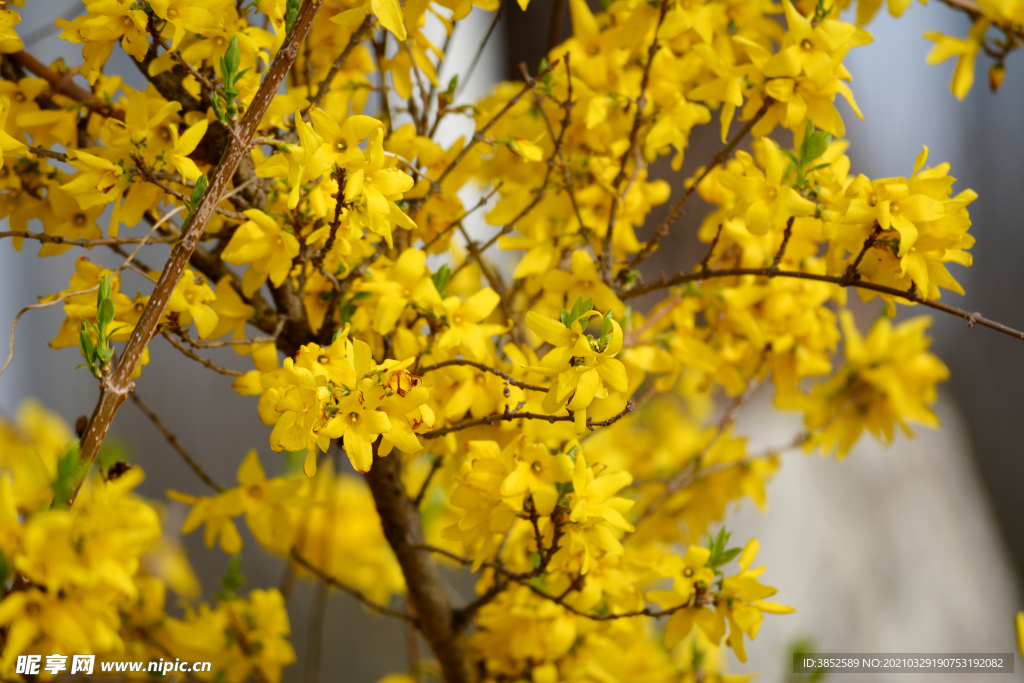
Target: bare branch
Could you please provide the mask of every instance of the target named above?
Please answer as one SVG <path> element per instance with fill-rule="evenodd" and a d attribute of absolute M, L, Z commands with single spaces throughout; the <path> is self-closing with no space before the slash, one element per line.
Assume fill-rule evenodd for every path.
<path fill-rule="evenodd" d="M 182 458 L 193 472 L 209 487 L 220 494 L 225 488 L 214 482 L 198 463 L 184 448 L 173 433 L 167 428 L 156 414 L 140 399 L 136 393 L 132 392 L 129 397 L 150 420 L 164 436 L 167 441 Z"/>

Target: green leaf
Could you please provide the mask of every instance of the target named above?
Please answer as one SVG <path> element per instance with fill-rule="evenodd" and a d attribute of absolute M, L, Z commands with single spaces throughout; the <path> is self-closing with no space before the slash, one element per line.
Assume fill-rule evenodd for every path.
<path fill-rule="evenodd" d="M 106 337 L 106 331 L 108 327 L 113 320 L 115 314 L 114 303 L 111 298 L 105 298 L 99 302 L 97 309 L 97 327 L 104 337 Z"/>
<path fill-rule="evenodd" d="M 601 332 L 599 342 L 599 346 L 603 347 L 606 343 L 612 330 L 612 322 L 611 318 L 613 309 L 609 309 L 609 310 L 602 319 Z"/>
<path fill-rule="evenodd" d="M 74 443 L 65 454 L 58 459 L 56 476 L 52 486 L 54 494 L 54 507 L 64 507 L 87 470 L 88 466 L 81 463 L 78 444 Z"/>
<path fill-rule="evenodd" d="M 0 583 L 3 583 L 6 579 L 8 572 L 8 563 L 5 555 L 0 551 Z"/>
<path fill-rule="evenodd" d="M 718 555 L 712 567 L 715 568 L 726 564 L 737 556 L 741 552 L 741 548 L 731 548 L 733 549 L 726 550 Z"/>
<path fill-rule="evenodd" d="M 109 276 L 105 275 L 101 279 L 97 294 L 97 305 L 103 300 L 112 298 L 112 286 L 109 279 Z"/>
<path fill-rule="evenodd" d="M 81 351 L 86 360 L 91 362 L 94 358 L 94 345 L 92 339 L 88 333 L 86 322 L 83 322 L 80 326 L 80 333 L 79 338 Z"/>
<path fill-rule="evenodd" d="M 443 293 L 452 276 L 452 272 L 448 264 L 443 264 L 431 277 L 436 289 L 440 295 Z"/>
<path fill-rule="evenodd" d="M 199 176 L 196 181 L 191 196 L 187 201 L 189 215 L 191 215 L 195 210 L 199 202 L 205 193 L 208 187 L 208 180 L 205 174 Z"/>
<path fill-rule="evenodd" d="M 237 36 L 233 36 L 223 57 L 224 75 L 226 79 L 229 73 L 233 78 L 237 73 L 240 63 L 240 51 Z"/>
<path fill-rule="evenodd" d="M 801 148 L 801 160 L 803 165 L 820 157 L 828 148 L 831 143 L 831 134 L 825 131 L 815 129 L 812 123 L 808 120 L 808 125 Z"/>
<path fill-rule="evenodd" d="M 236 555 L 231 558 L 225 574 L 220 582 L 220 586 L 221 590 L 218 596 L 220 600 L 227 600 L 233 598 L 235 592 L 245 585 L 246 581 L 246 577 L 240 572 L 241 562 L 241 555 Z"/>
<path fill-rule="evenodd" d="M 286 33 L 291 30 L 297 17 L 297 15 L 301 5 L 301 0 L 287 0 L 285 17 L 286 23 Z"/>

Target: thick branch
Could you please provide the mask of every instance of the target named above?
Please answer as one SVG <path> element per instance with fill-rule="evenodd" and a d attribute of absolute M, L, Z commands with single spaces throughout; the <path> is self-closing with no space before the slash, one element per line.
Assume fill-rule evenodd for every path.
<path fill-rule="evenodd" d="M 50 84 L 54 91 L 81 102 L 92 111 L 107 117 L 112 117 L 123 121 L 125 117 L 124 111 L 112 109 L 107 103 L 100 100 L 92 93 L 77 85 L 69 78 L 56 73 L 29 53 L 23 50 L 3 56 L 14 61 L 35 75 L 45 80 Z"/>
<path fill-rule="evenodd" d="M 155 288 L 154 292 L 123 351 L 116 368 L 101 381 L 100 397 L 81 440 L 81 456 L 83 463 L 91 464 L 97 455 L 116 413 L 133 387 L 132 375 L 146 347 L 156 332 L 171 296 L 199 240 L 241 161 L 247 155 L 252 137 L 298 53 L 299 46 L 308 34 L 314 17 L 324 0 L 307 0 L 303 5 L 290 32 L 272 64 L 237 129 L 230 137 L 230 141 L 211 177 L 208 187 L 183 228 L 182 239 L 176 244 Z M 77 486 L 71 498 L 77 493 Z"/>
<path fill-rule="evenodd" d="M 474 678 L 453 621 L 453 609 L 447 597 L 436 563 L 428 550 L 424 549 L 424 537 L 419 512 L 407 494 L 401 479 L 401 458 L 396 452 L 387 457 L 377 457 L 379 441 L 374 446 L 373 466 L 365 477 L 373 496 L 385 536 L 394 552 L 402 569 L 409 592 L 408 599 L 419 618 L 420 629 L 436 656 L 445 680 L 449 683 L 470 683 Z"/>

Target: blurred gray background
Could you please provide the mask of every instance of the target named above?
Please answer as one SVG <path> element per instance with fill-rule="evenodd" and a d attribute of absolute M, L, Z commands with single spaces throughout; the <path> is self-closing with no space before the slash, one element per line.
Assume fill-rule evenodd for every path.
<path fill-rule="evenodd" d="M 1024 470 L 1019 444 L 1024 433 L 1024 345 L 984 328 L 968 329 L 961 320 L 936 316 L 935 349 L 952 370 L 952 380 L 940 388 L 941 432 L 920 431 L 917 441 L 901 440 L 887 451 L 865 442 L 842 463 L 791 455 L 768 491 L 772 514 L 762 519 L 746 505 L 729 525 L 737 539 L 760 537 L 766 582 L 781 589 L 777 599 L 799 607 L 796 615 L 768 618 L 745 666 L 733 662 L 734 671 L 760 671 L 764 680 L 785 681 L 785 647 L 795 639 L 812 634 L 821 650 L 837 652 L 1006 652 L 1014 650 L 1012 614 L 1023 605 L 1016 589 L 1024 566 Z M 930 146 L 929 164 L 951 161 L 958 190 L 972 186 L 981 196 L 972 206 L 975 268 L 954 270 L 969 295 L 944 294 L 943 300 L 1019 328 L 1024 327 L 1019 291 L 1024 291 L 1024 219 L 1019 207 L 1024 188 L 1024 59 L 1017 53 L 1008 61 L 1006 82 L 997 96 L 988 92 L 982 57 L 975 87 L 964 103 L 957 102 L 948 91 L 953 62 L 930 68 L 923 61 L 931 45 L 920 34 L 929 28 L 965 36 L 968 20 L 936 3 L 926 8 L 915 4 L 899 22 L 881 11 L 870 27 L 876 44 L 854 50 L 845 62 L 855 77 L 852 87 L 867 120 L 861 122 L 842 104 L 855 171 L 874 177 L 909 174 L 922 144 Z M 137 391 L 216 480 L 230 484 L 247 449 L 257 447 L 270 474 L 280 469 L 255 410 L 255 399 L 236 396 L 227 377 L 204 371 L 157 338 Z M 72 424 L 95 405 L 96 385 L 86 372 L 71 370 L 80 361 L 77 349 L 53 351 L 46 347 L 64 317 L 58 308 L 31 312 L 19 323 L 15 361 L 0 381 L 0 411 L 12 415 L 21 399 L 32 395 Z M 386 673 L 406 669 L 405 634 L 401 625 L 367 614 L 345 595 L 329 595 L 321 663 L 322 679 L 373 683 Z M 475 98 L 500 78 L 516 78 L 521 60 L 534 71 L 547 43 L 553 0 L 533 0 L 526 14 L 511 3 L 464 97 Z M 18 255 L 7 240 L 0 242 L 0 353 L 7 354 L 7 327 L 19 308 L 36 302 L 36 296 L 65 289 L 78 251 L 43 260 L 33 257 L 39 246 L 28 242 Z M 162 500 L 166 488 L 206 493 L 149 421 L 129 401 L 113 423 L 112 436 L 126 444 L 148 474 L 141 493 Z M 28 49 L 46 63 L 60 57 L 79 64 L 80 51 L 39 30 L 82 5 L 68 0 L 27 0 L 19 35 L 35 41 Z M 695 203 L 649 268 L 669 272 L 693 265 L 703 252 L 693 236 L 703 210 Z M 766 394 L 745 408 L 740 427 L 760 445 L 784 443 L 799 426 L 770 412 Z M 316 600 L 311 585 L 300 583 L 288 604 L 299 663 L 285 671 L 285 681 L 302 681 L 310 605 Z M 279 585 L 284 562 L 263 553 L 247 534 L 243 572 L 252 588 Z M 209 598 L 229 560 L 219 549 L 206 550 L 198 533 L 184 540 Z M 659 172 L 677 184 L 719 148 L 714 124 L 693 139 L 680 175 L 660 165 Z M 451 63 L 467 65 L 492 18 L 475 12 L 454 39 Z M 138 88 L 145 83 L 129 59 L 116 50 L 108 69 Z M 250 362 L 224 348 L 209 353 L 218 364 L 247 371 Z M 176 532 L 185 511 L 172 503 L 167 526 Z M 138 275 L 127 273 L 123 289 L 129 293 L 144 287 Z M 1016 676 L 987 676 L 985 680 L 1024 680 L 1019 656 Z M 109 266 L 118 261 L 95 249 L 88 256 Z M 561 32 L 569 30 L 566 9 Z"/>

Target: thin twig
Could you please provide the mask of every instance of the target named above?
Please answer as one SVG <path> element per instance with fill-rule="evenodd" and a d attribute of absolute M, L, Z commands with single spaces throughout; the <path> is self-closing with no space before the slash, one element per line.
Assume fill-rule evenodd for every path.
<path fill-rule="evenodd" d="M 658 33 L 664 21 L 669 4 L 668 0 L 661 0 L 659 15 L 651 45 L 648 50 L 648 59 L 643 71 L 639 93 L 636 103 L 636 110 L 628 139 L 629 143 L 620 160 L 619 169 L 612 183 L 615 193 L 609 211 L 608 222 L 600 256 L 600 272 L 602 280 L 606 285 L 611 285 L 612 267 L 612 249 L 614 229 L 616 224 L 616 207 L 624 201 L 628 188 L 624 192 L 621 185 L 627 178 L 626 168 L 630 157 L 634 155 L 638 141 L 639 131 L 643 122 L 643 111 L 647 103 L 646 95 L 652 66 L 659 48 Z"/>
<path fill-rule="evenodd" d="M 166 330 L 161 330 L 160 334 L 170 342 L 175 348 L 188 357 L 200 363 L 206 367 L 219 373 L 224 375 L 238 377 L 246 373 L 218 366 L 208 359 L 194 352 L 183 344 Z"/>
<path fill-rule="evenodd" d="M 763 117 L 774 102 L 771 98 L 767 98 L 761 107 L 733 139 L 717 152 L 710 162 L 672 207 L 665 219 L 659 225 L 652 237 L 635 257 L 630 261 L 628 269 L 622 272 L 635 269 L 653 253 L 661 239 L 666 236 L 677 219 L 682 215 L 684 207 L 688 199 L 698 188 L 700 184 L 712 170 L 726 161 L 733 151 Z"/>
<path fill-rule="evenodd" d="M 383 606 L 371 600 L 360 591 L 341 582 L 329 574 L 312 564 L 301 555 L 294 547 L 290 554 L 290 558 L 296 563 L 315 575 L 333 588 L 340 590 L 351 596 L 368 608 L 382 615 L 393 617 L 416 623 L 416 619 L 403 612 Z"/>
<path fill-rule="evenodd" d="M 191 470 L 210 488 L 219 493 L 224 491 L 224 487 L 218 484 L 207 474 L 193 457 L 185 450 L 176 437 L 163 423 L 160 419 L 139 397 L 136 392 L 131 392 L 130 398 L 164 436 L 167 441 L 182 458 Z"/>
<path fill-rule="evenodd" d="M 360 43 L 363 35 L 371 25 L 374 18 L 372 14 L 367 14 L 363 21 L 352 34 L 348 42 L 340 55 L 332 64 L 325 78 L 319 83 L 316 95 L 312 97 L 310 101 L 311 107 L 316 107 L 322 102 L 323 98 L 327 93 L 334 78 L 343 67 L 345 62 L 351 53 Z"/>
<path fill-rule="evenodd" d="M 496 413 L 477 419 L 453 425 L 418 435 L 425 439 L 432 439 L 441 437 L 454 432 L 482 425 L 491 425 L 503 421 L 511 421 L 519 419 L 529 419 L 542 420 L 551 423 L 569 421 L 575 421 L 572 414 L 559 416 L 523 411 L 510 411 L 512 412 Z M 631 401 L 627 401 L 626 406 L 620 412 L 605 420 L 595 422 L 591 417 L 587 418 L 586 425 L 589 430 L 599 427 L 609 426 L 635 410 L 635 404 Z"/>
<path fill-rule="evenodd" d="M 482 363 L 464 359 L 454 359 L 419 368 L 417 372 L 424 374 L 446 367 L 453 366 L 466 366 L 473 367 L 482 371 L 491 373 L 506 380 L 506 383 L 526 390 L 530 390 L 544 393 L 548 392 L 549 388 L 526 383 L 515 379 L 508 373 Z"/>
<path fill-rule="evenodd" d="M 845 277 L 825 275 L 800 271 L 772 270 L 765 268 L 733 268 L 682 274 L 628 290 L 620 295 L 624 299 L 631 299 L 657 290 L 690 282 L 707 280 L 717 278 L 747 276 L 751 275 L 770 278 L 775 277 L 785 277 L 830 283 L 843 287 L 854 287 L 893 296 L 959 317 L 967 321 L 970 328 L 978 324 L 1024 341 L 1024 332 L 985 318 L 978 312 L 973 313 L 926 298 L 913 291 L 906 291 L 862 280 L 848 282 Z"/>

